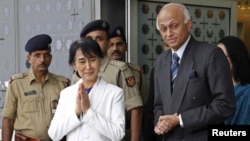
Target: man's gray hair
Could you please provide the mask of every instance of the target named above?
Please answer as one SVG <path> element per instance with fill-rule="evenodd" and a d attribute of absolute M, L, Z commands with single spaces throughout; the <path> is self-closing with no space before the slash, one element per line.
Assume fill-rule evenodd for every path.
<path fill-rule="evenodd" d="M 185 18 L 184 23 L 186 24 L 191 18 L 191 16 L 188 10 L 185 6 L 185 5 L 178 3 L 167 3 L 169 4 L 164 5 L 161 9 L 159 13 L 164 9 L 169 6 L 176 6 L 180 7 L 183 11 L 184 17 Z M 157 30 L 160 30 L 158 23 L 158 16 L 157 14 L 156 25 Z"/>

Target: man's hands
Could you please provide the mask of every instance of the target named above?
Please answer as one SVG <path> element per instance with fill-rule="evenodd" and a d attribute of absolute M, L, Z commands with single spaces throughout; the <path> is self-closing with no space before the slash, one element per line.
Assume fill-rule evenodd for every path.
<path fill-rule="evenodd" d="M 176 113 L 172 115 L 168 115 L 160 116 L 156 125 L 154 129 L 155 133 L 159 135 L 162 135 L 167 133 L 173 129 L 177 126 L 178 126 L 180 122 L 179 123 L 179 118 L 177 114 L 178 113 Z"/>
<path fill-rule="evenodd" d="M 85 88 L 83 84 L 84 83 L 80 83 L 78 88 L 78 92 L 76 100 L 76 111 L 75 109 L 77 116 L 80 116 L 80 114 L 85 113 L 86 113 L 90 106 L 89 97 L 85 90 Z"/>

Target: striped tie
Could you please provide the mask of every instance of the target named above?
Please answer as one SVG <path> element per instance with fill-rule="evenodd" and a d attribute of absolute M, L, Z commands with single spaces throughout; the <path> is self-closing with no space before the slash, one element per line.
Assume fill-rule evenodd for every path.
<path fill-rule="evenodd" d="M 172 78 L 172 85 L 174 88 L 174 81 L 177 75 L 179 65 L 178 60 L 179 62 L 179 58 L 177 54 L 175 53 L 173 53 L 172 60 L 171 68 Z"/>

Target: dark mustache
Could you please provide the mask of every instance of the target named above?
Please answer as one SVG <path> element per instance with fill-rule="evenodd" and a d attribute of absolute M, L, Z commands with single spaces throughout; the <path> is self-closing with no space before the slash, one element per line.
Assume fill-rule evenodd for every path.
<path fill-rule="evenodd" d="M 40 66 L 47 66 L 44 62 L 40 64 L 38 65 Z"/>
<path fill-rule="evenodd" d="M 116 50 L 111 53 L 112 55 L 115 54 L 121 54 L 121 52 L 117 50 Z"/>

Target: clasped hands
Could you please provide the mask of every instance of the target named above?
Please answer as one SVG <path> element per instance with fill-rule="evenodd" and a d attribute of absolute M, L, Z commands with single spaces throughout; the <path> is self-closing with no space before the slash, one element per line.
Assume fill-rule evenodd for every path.
<path fill-rule="evenodd" d="M 179 123 L 179 118 L 177 113 L 176 113 L 172 115 L 164 115 L 159 117 L 158 122 L 157 122 L 155 127 L 154 130 L 156 134 L 161 135 L 165 134 L 172 130 L 173 129 L 177 126 L 178 126 L 180 122 Z"/>
<path fill-rule="evenodd" d="M 76 109 L 75 109 L 77 116 L 79 116 L 83 113 L 86 113 L 90 106 L 89 97 L 85 90 L 85 88 L 83 84 L 84 83 L 80 83 L 78 89 L 78 91 L 76 99 Z"/>

